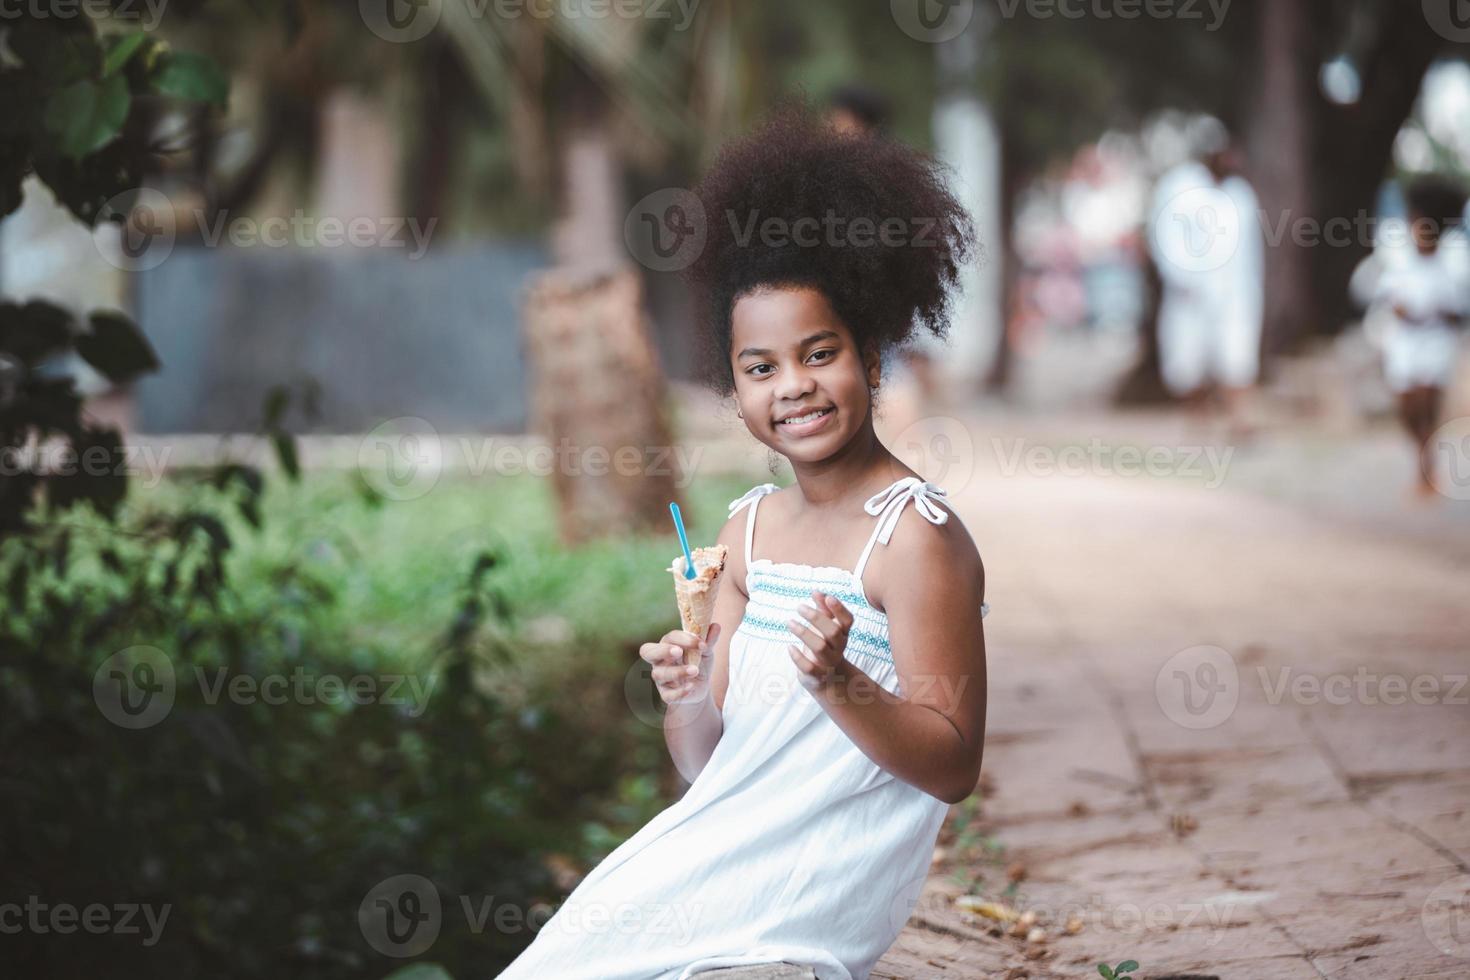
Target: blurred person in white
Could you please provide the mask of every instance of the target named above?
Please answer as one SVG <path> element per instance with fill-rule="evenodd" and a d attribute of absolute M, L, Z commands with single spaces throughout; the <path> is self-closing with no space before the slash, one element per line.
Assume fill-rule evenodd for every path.
<path fill-rule="evenodd" d="M 1462 230 L 1467 195 L 1458 181 L 1432 174 L 1413 179 L 1406 192 L 1408 235 L 1386 236 L 1375 255 L 1360 266 L 1350 287 L 1358 301 L 1368 303 L 1367 331 L 1381 349 L 1385 381 L 1395 395 L 1400 420 L 1413 442 L 1420 467 L 1415 492 L 1429 500 L 1436 493 L 1432 437 L 1438 426 L 1446 390 L 1451 385 L 1458 358 L 1461 332 L 1470 321 L 1470 249 Z"/>
<path fill-rule="evenodd" d="M 1247 436 L 1246 401 L 1258 378 L 1264 306 L 1264 240 L 1259 219 L 1259 202 L 1249 182 L 1240 173 L 1240 156 L 1223 125 L 1211 119 L 1198 138 L 1199 155 L 1167 171 L 1157 184 L 1151 209 L 1149 245 L 1164 287 L 1158 325 L 1162 377 L 1169 390 L 1195 411 L 1206 413 L 1218 391 L 1234 437 Z"/>

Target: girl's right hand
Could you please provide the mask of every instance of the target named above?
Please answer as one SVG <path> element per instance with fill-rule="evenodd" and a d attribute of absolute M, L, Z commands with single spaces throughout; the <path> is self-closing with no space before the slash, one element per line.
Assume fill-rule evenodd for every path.
<path fill-rule="evenodd" d="M 708 694 L 714 656 L 713 650 L 721 631 L 720 624 L 716 623 L 709 628 L 707 641 L 701 643 L 693 633 L 683 630 L 673 630 L 665 634 L 660 641 L 642 644 L 639 655 L 652 665 L 652 675 L 663 703 L 670 704 L 703 700 Z M 685 662 L 685 650 L 698 652 L 698 657 L 688 666 Z"/>

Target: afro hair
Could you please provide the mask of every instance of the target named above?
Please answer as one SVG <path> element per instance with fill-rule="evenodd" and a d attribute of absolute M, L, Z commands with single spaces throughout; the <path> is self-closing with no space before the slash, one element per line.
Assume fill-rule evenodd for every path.
<path fill-rule="evenodd" d="M 708 240 L 688 272 L 704 320 L 703 345 L 706 382 L 722 396 L 735 392 L 731 362 L 733 308 L 741 296 L 767 288 L 805 286 L 820 290 L 849 329 L 863 355 L 903 348 L 921 327 L 941 339 L 947 337 L 952 298 L 962 268 L 976 246 L 972 219 L 948 189 L 942 165 L 927 155 L 882 135 L 842 134 L 825 123 L 802 101 L 781 109 L 760 128 L 725 145 L 694 192 L 704 210 Z"/>
<path fill-rule="evenodd" d="M 1466 203 L 1466 192 L 1460 182 L 1452 178 L 1436 174 L 1416 176 L 1410 183 L 1405 194 L 1408 210 L 1411 217 L 1430 221 L 1439 233 L 1458 226 L 1463 222 Z"/>

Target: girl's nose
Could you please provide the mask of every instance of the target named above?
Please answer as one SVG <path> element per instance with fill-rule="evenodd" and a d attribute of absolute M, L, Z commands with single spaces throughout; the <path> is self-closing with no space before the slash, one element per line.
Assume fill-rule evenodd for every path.
<path fill-rule="evenodd" d="M 815 390 L 815 379 L 802 368 L 785 371 L 776 393 L 779 400 L 795 402 L 800 400 Z"/>

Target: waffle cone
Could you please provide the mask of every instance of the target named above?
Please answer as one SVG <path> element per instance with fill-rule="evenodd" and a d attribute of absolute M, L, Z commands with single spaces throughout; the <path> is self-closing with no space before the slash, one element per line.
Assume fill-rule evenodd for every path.
<path fill-rule="evenodd" d="M 676 557 L 668 570 L 673 574 L 677 603 L 683 629 L 704 640 L 712 622 L 718 592 L 726 565 L 728 549 L 722 543 L 713 546 L 694 549 L 692 553 L 696 575 L 694 579 L 687 579 L 684 574 L 686 562 L 682 554 Z M 689 651 L 686 655 L 687 662 L 697 662 L 697 651 Z"/>

